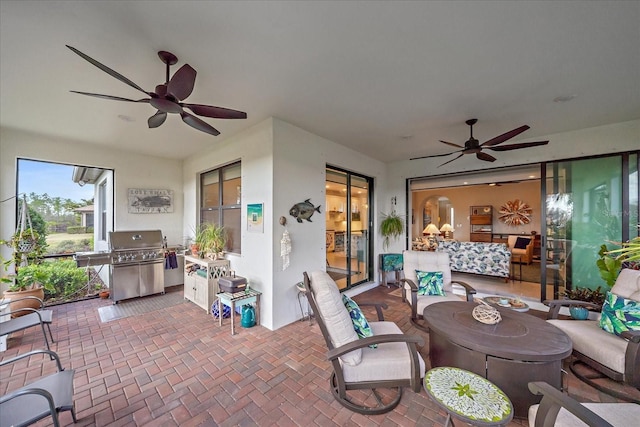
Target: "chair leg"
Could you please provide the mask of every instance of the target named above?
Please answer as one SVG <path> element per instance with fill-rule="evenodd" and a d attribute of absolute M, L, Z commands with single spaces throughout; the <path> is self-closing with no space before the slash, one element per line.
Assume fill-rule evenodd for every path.
<path fill-rule="evenodd" d="M 44 337 L 46 345 L 48 350 L 51 350 L 50 347 L 46 332 L 45 328 L 44 323 L 40 323 Z"/>
<path fill-rule="evenodd" d="M 403 389 L 402 387 L 393 387 L 388 389 L 395 389 L 395 395 L 391 402 L 385 404 L 382 400 L 376 389 L 370 389 L 372 392 L 374 397 L 377 402 L 377 406 L 372 406 L 359 404 L 351 400 L 347 395 L 346 390 L 340 390 L 335 372 L 332 372 L 330 380 L 330 388 L 335 399 L 342 405 L 348 409 L 363 415 L 377 415 L 389 412 L 394 409 L 399 403 L 402 397 Z"/>
<path fill-rule="evenodd" d="M 49 333 L 51 340 L 52 343 L 56 343 L 55 342 L 53 338 L 51 329 L 50 324 L 51 323 L 46 323 L 47 327 L 49 331 Z"/>
<path fill-rule="evenodd" d="M 605 375 L 598 372 L 590 375 L 581 373 L 575 367 L 578 363 L 591 369 L 593 369 L 579 359 L 573 359 L 569 366 L 572 373 L 579 379 L 594 388 L 602 392 L 619 399 L 633 403 L 640 404 L 640 399 L 635 398 L 627 394 L 607 387 L 595 381 L 599 379 L 606 379 L 610 381 L 616 381 L 611 379 Z"/>

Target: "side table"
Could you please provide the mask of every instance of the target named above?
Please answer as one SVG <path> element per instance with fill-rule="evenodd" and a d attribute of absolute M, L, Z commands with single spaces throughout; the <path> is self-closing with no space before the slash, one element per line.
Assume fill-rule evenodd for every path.
<path fill-rule="evenodd" d="M 424 376 L 424 387 L 431 400 L 446 411 L 448 415 L 445 423 L 447 427 L 451 422 L 451 416 L 466 423 L 476 426 L 500 426 L 505 425 L 511 421 L 514 413 L 512 403 L 505 393 L 490 381 L 469 371 L 454 367 L 439 367 L 429 370 Z"/>
<path fill-rule="evenodd" d="M 235 309 L 236 305 L 241 307 L 245 305 L 255 303 L 256 317 L 256 325 L 260 325 L 260 298 L 261 292 L 252 289 L 234 293 L 223 292 L 217 294 L 218 300 L 218 309 L 220 314 L 223 313 L 222 304 L 229 306 L 231 310 L 231 334 L 235 335 Z M 219 325 L 222 326 L 223 315 L 219 315 Z"/>

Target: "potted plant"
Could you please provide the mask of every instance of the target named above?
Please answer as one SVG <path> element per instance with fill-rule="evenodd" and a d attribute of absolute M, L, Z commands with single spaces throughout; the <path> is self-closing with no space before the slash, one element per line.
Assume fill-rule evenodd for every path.
<path fill-rule="evenodd" d="M 608 251 L 606 245 L 602 244 L 598 253 L 599 258 L 596 262 L 600 272 L 600 275 L 607 284 L 609 288 L 613 287 L 622 267 L 622 260 L 615 256 L 611 256 L 610 254 L 618 251 Z"/>
<path fill-rule="evenodd" d="M 203 255 L 215 260 L 222 257 L 225 246 L 227 241 L 225 227 L 212 223 L 207 223 L 201 225 L 196 232 L 195 239 L 195 244 L 197 244 L 199 252 Z"/>
<path fill-rule="evenodd" d="M 601 291 L 602 287 L 600 285 L 596 290 L 584 287 L 577 287 L 574 289 L 562 291 L 562 294 L 566 299 L 580 301 L 589 304 L 576 304 L 569 307 L 569 310 L 572 317 L 577 320 L 586 320 L 589 315 L 589 310 L 599 311 L 604 303 L 605 294 Z"/>
<path fill-rule="evenodd" d="M 619 249 L 608 251 L 606 254 L 613 255 L 617 258 L 614 258 L 621 263 L 621 266 L 629 267 L 633 267 L 637 268 L 638 265 L 640 265 L 640 236 L 634 238 L 629 241 L 620 244 L 622 247 Z"/>
<path fill-rule="evenodd" d="M 403 218 L 398 215 L 394 209 L 389 215 L 382 213 L 383 219 L 380 224 L 379 228 L 380 232 L 383 237 L 383 246 L 386 251 L 390 243 L 391 239 L 395 239 L 399 237 L 402 233 L 404 228 L 404 222 Z"/>

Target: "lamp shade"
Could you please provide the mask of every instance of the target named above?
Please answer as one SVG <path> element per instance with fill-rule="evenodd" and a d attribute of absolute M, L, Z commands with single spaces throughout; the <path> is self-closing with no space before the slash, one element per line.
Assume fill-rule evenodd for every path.
<path fill-rule="evenodd" d="M 440 234 L 440 232 L 436 226 L 432 223 L 431 223 L 423 230 L 423 234 L 429 234 L 431 235 L 436 234 Z"/>
<path fill-rule="evenodd" d="M 446 223 L 440 228 L 441 233 L 442 232 L 452 232 L 454 231 L 452 226 L 450 224 Z"/>

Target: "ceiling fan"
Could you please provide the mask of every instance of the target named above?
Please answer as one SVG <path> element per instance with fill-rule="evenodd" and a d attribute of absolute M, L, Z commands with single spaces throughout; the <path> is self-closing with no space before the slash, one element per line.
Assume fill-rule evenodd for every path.
<path fill-rule="evenodd" d="M 141 103 L 148 103 L 158 111 L 148 119 L 148 128 L 156 128 L 163 124 L 166 119 L 168 113 L 180 114 L 183 121 L 190 126 L 200 131 L 216 136 L 220 134 L 218 130 L 184 109 L 188 109 L 197 115 L 211 118 L 226 119 L 247 119 L 247 113 L 220 107 L 197 104 L 192 104 L 181 102 L 192 93 L 197 72 L 187 64 L 183 65 L 170 79 L 170 66 L 176 64 L 178 60 L 176 56 L 169 52 L 163 51 L 157 52 L 160 59 L 166 66 L 166 82 L 156 86 L 155 92 L 148 92 L 121 74 L 95 60 L 73 47 L 65 45 L 71 50 L 87 61 L 113 77 L 150 97 L 136 100 L 108 95 L 76 91 L 70 91 L 79 94 L 112 100 Z"/>
<path fill-rule="evenodd" d="M 412 158 L 410 160 L 447 156 L 451 154 L 460 153 L 458 156 L 438 166 L 439 167 L 447 164 L 461 157 L 466 154 L 476 154 L 476 157 L 480 160 L 492 162 L 497 159 L 486 153 L 482 152 L 483 149 L 488 149 L 494 151 L 506 151 L 531 147 L 535 146 L 546 145 L 550 141 L 539 141 L 513 144 L 504 146 L 497 146 L 525 131 L 531 127 L 524 125 L 489 140 L 481 144 L 473 136 L 473 125 L 477 123 L 477 119 L 470 119 L 465 122 L 470 126 L 470 138 L 462 145 L 440 140 L 442 143 L 462 149 L 451 153 L 424 156 Z"/>

